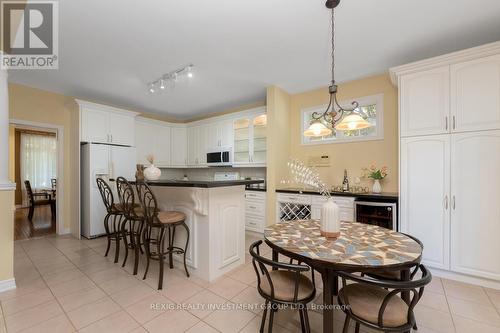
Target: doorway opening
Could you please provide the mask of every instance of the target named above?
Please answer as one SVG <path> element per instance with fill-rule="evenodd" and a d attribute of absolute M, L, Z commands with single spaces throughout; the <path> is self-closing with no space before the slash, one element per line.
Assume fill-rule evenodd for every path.
<path fill-rule="evenodd" d="M 14 225 L 14 240 L 19 240 L 40 237 L 60 233 L 62 197 L 60 189 L 62 188 L 62 160 L 61 156 L 62 150 L 62 130 L 55 126 L 17 121 L 11 121 L 9 131 L 9 138 L 11 151 L 10 158 L 10 175 L 12 180 L 16 182 Z"/>

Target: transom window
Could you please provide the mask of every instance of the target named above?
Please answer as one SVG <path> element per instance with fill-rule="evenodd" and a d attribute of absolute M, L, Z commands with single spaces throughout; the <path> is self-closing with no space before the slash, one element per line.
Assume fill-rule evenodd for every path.
<path fill-rule="evenodd" d="M 305 137 L 302 133 L 302 144 L 314 144 L 333 143 L 358 141 L 377 140 L 383 139 L 383 95 L 381 94 L 354 99 L 359 103 L 359 107 L 355 111 L 374 126 L 362 130 L 342 131 L 336 131 L 334 128 L 331 135 L 319 137 Z M 323 113 L 327 106 L 326 105 L 309 108 L 301 110 L 302 116 L 302 124 L 301 133 L 308 128 L 312 120 L 312 115 L 314 112 Z M 353 100 L 348 101 L 342 101 L 340 104 L 347 107 L 351 104 Z M 322 119 L 323 123 L 327 126 L 330 126 Z"/>

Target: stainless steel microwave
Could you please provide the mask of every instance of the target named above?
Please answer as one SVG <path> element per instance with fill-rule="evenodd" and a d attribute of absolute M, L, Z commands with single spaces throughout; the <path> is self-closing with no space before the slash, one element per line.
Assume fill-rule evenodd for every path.
<path fill-rule="evenodd" d="M 219 148 L 209 150 L 207 153 L 207 165 L 212 166 L 232 166 L 233 162 L 233 159 L 232 148 L 228 147 L 217 147 Z"/>

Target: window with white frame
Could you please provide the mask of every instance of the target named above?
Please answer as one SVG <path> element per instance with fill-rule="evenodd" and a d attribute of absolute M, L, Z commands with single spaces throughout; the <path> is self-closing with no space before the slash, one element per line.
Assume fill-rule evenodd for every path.
<path fill-rule="evenodd" d="M 307 137 L 303 135 L 304 130 L 308 128 L 313 119 L 311 115 L 315 112 L 322 114 L 325 110 L 327 105 L 304 109 L 301 111 L 302 117 L 302 125 L 301 130 L 302 140 L 302 144 L 312 144 L 335 143 L 359 141 L 378 140 L 383 139 L 383 94 L 363 97 L 348 101 L 343 101 L 339 103 L 343 106 L 349 107 L 354 100 L 358 102 L 359 106 L 355 111 L 374 126 L 365 129 L 348 131 L 337 131 L 333 129 L 332 135 L 319 137 Z M 331 126 L 322 119 L 323 123 L 328 127 Z"/>

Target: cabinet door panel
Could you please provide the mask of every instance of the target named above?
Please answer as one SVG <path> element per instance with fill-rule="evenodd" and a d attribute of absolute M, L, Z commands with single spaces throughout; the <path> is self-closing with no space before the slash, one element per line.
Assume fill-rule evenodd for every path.
<path fill-rule="evenodd" d="M 154 154 L 155 150 L 153 145 L 154 141 L 153 137 L 154 133 L 150 125 L 142 122 L 137 121 L 135 129 L 136 135 L 135 142 L 137 159 L 137 163 L 140 164 L 148 165 L 149 162 L 146 159 L 147 155 Z"/>
<path fill-rule="evenodd" d="M 194 167 L 197 163 L 198 153 L 198 132 L 197 127 L 190 127 L 192 128 L 188 128 L 188 164 Z"/>
<path fill-rule="evenodd" d="M 401 139 L 401 166 L 400 175 L 401 179 L 400 192 L 400 222 L 402 231 L 414 236 L 421 240 L 424 245 L 423 260 L 430 266 L 445 269 L 449 269 L 449 188 L 450 150 L 449 135 L 431 136 Z"/>
<path fill-rule="evenodd" d="M 454 119 L 454 126 L 453 130 L 457 132 L 479 130 L 500 129 L 500 55 L 497 55 L 454 65 L 451 66 L 451 108 Z"/>
<path fill-rule="evenodd" d="M 109 113 L 109 126 L 110 142 L 114 144 L 133 146 L 135 141 L 135 121 L 134 117 L 121 115 L 114 113 Z"/>
<path fill-rule="evenodd" d="M 451 190 L 452 197 L 451 224 L 451 267 L 454 271 L 492 279 L 500 280 L 500 184 L 500 130 L 471 133 L 456 134 L 452 136 L 452 157 Z"/>
<path fill-rule="evenodd" d="M 414 74 L 410 74 L 400 78 L 400 119 L 401 137 L 419 135 L 440 134 L 449 132 L 449 66 L 445 66 L 439 68 Z"/>
<path fill-rule="evenodd" d="M 109 113 L 104 111 L 85 109 L 80 112 L 82 112 L 82 122 L 81 127 L 82 137 L 82 141 L 98 143 L 109 143 Z"/>
<path fill-rule="evenodd" d="M 154 155 L 155 159 L 155 165 L 160 166 L 167 167 L 171 165 L 171 128 L 160 125 L 155 125 L 156 129 L 154 139 L 155 151 Z"/>
<path fill-rule="evenodd" d="M 180 127 L 173 127 L 171 130 L 171 166 L 183 166 L 187 165 L 187 152 L 188 148 L 187 143 L 188 139 L 187 138 L 187 132 L 186 128 Z"/>

